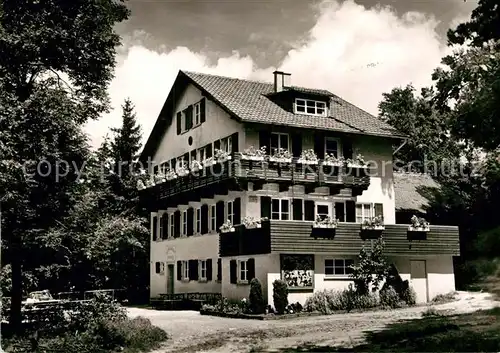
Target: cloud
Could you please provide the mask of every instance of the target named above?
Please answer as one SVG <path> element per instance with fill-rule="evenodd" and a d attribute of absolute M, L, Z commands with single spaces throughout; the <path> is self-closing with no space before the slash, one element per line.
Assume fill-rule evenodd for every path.
<path fill-rule="evenodd" d="M 449 49 L 444 46 L 444 41 L 435 34 L 438 22 L 434 17 L 412 11 L 399 17 L 390 7 L 377 7 L 368 9 L 351 1 L 340 3 L 328 1 L 314 8 L 317 13 L 315 25 L 285 56 L 281 64 L 275 64 L 281 69 L 291 73 L 292 84 L 296 85 L 327 89 L 373 114 L 377 114 L 377 106 L 384 92 L 388 92 L 393 88 L 411 83 L 418 88 L 431 84 L 431 73 Z M 271 81 L 274 67 L 257 68 L 251 56 L 241 56 L 237 51 L 220 58 L 212 65 L 207 56 L 184 47 L 162 52 L 149 50 L 137 43 L 137 37 L 133 42 L 126 44 L 118 63 L 114 79 L 109 90 L 114 111 L 104 117 L 99 121 L 90 123 L 86 130 L 91 134 L 93 146 L 97 146 L 110 126 L 120 125 L 120 106 L 126 97 L 130 97 L 136 106 L 138 119 L 143 128 L 144 142 L 149 135 L 179 69 L 243 78 Z"/>

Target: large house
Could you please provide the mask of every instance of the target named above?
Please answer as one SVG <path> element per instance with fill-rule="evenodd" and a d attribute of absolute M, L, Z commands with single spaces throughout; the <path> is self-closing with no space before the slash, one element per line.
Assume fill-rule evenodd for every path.
<path fill-rule="evenodd" d="M 298 87 L 289 85 L 290 74 L 275 71 L 273 84 L 191 72 L 180 71 L 167 98 L 141 156 L 143 162 L 151 162 L 149 171 L 157 174 L 141 193 L 151 211 L 151 298 L 163 293 L 219 293 L 228 298 L 248 298 L 250 279 L 259 278 L 268 301 L 272 305 L 272 282 L 282 277 L 289 285 L 289 302 L 302 302 L 316 290 L 346 288 L 349 282 L 350 265 L 356 262 L 362 246 L 371 247 L 375 238 L 382 236 L 385 242 L 385 253 L 397 268 L 403 279 L 409 279 L 419 302 L 430 301 L 434 296 L 455 290 L 452 256 L 459 255 L 458 227 L 433 225 L 409 231 L 409 224 L 396 224 L 396 199 L 392 161 L 393 147 L 403 143 L 406 137 L 384 122 L 326 90 Z"/>

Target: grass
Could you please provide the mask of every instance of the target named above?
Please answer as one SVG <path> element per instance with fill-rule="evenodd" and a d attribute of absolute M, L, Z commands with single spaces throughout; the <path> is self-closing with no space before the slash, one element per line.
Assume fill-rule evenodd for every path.
<path fill-rule="evenodd" d="M 286 350 L 282 352 L 500 352 L 500 307 L 489 310 L 480 311 L 470 314 L 451 316 L 429 315 L 420 320 L 408 321 L 390 325 L 385 331 L 368 333 L 366 344 L 349 348 L 343 347 L 323 347 L 305 346 Z"/>

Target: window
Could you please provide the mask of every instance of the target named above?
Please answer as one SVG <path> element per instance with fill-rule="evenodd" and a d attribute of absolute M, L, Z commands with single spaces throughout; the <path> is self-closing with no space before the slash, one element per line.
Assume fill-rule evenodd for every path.
<path fill-rule="evenodd" d="M 341 156 L 340 142 L 339 139 L 329 137 L 325 137 L 325 156 L 329 155 L 333 155 L 337 158 Z"/>
<path fill-rule="evenodd" d="M 339 222 L 346 222 L 346 211 L 347 213 L 346 207 L 346 203 L 343 201 L 336 201 L 334 204 L 334 218 L 339 220 Z"/>
<path fill-rule="evenodd" d="M 164 273 L 164 263 L 162 262 L 156 262 L 155 265 L 155 272 L 158 274 L 163 275 Z"/>
<path fill-rule="evenodd" d="M 182 211 L 182 235 L 187 235 L 187 210 L 183 210 L 185 211 Z"/>
<path fill-rule="evenodd" d="M 160 215 L 159 218 L 159 235 L 158 239 L 162 240 L 161 239 L 163 238 L 164 228 L 164 219 L 163 215 Z"/>
<path fill-rule="evenodd" d="M 317 202 L 316 205 L 316 213 L 315 218 L 321 217 L 321 219 L 325 219 L 325 218 L 330 216 L 330 204 L 328 203 L 321 203 Z"/>
<path fill-rule="evenodd" d="M 201 234 L 201 208 L 196 208 L 195 217 L 195 233 L 197 234 Z"/>
<path fill-rule="evenodd" d="M 278 220 L 289 220 L 290 218 L 290 201 L 287 199 L 272 199 L 271 208 L 271 219 Z"/>
<path fill-rule="evenodd" d="M 371 204 L 365 204 L 359 203 L 357 204 L 356 205 L 356 222 L 358 223 L 362 223 L 366 220 L 370 219 L 372 216 L 372 209 Z"/>
<path fill-rule="evenodd" d="M 194 104 L 193 113 L 194 126 L 200 125 L 201 123 L 201 102 Z"/>
<path fill-rule="evenodd" d="M 187 131 L 187 120 L 186 111 L 182 111 L 181 114 L 181 133 L 183 133 Z"/>
<path fill-rule="evenodd" d="M 183 260 L 182 262 L 181 260 L 181 279 L 184 280 L 189 280 L 189 267 L 188 262 L 187 260 Z"/>
<path fill-rule="evenodd" d="M 240 260 L 238 263 L 239 271 L 239 275 L 238 277 L 239 281 L 243 282 L 248 280 L 248 266 L 247 261 L 243 260 Z"/>
<path fill-rule="evenodd" d="M 216 228 L 216 205 L 210 205 L 210 231 L 217 231 Z"/>
<path fill-rule="evenodd" d="M 174 213 L 171 213 L 169 216 L 170 220 L 169 218 L 170 224 L 169 222 L 170 230 L 169 237 L 174 237 L 175 233 L 175 220 Z"/>
<path fill-rule="evenodd" d="M 233 225 L 234 223 L 234 201 L 229 201 L 227 202 L 226 213 L 226 220 L 230 220 Z"/>
<path fill-rule="evenodd" d="M 311 115 L 322 116 L 326 116 L 326 102 L 304 99 L 295 99 L 295 113 Z"/>
<path fill-rule="evenodd" d="M 326 259 L 325 262 L 325 275 L 338 276 L 344 276 L 348 275 L 352 273 L 352 268 L 349 267 L 354 264 L 354 260 L 350 259 Z"/>
<path fill-rule="evenodd" d="M 207 280 L 207 264 L 206 260 L 199 260 L 198 265 L 199 272 L 198 270 L 199 277 L 199 280 Z"/>
<path fill-rule="evenodd" d="M 289 150 L 289 145 L 290 147 L 289 140 L 289 135 L 285 133 L 271 133 L 271 138 L 270 145 L 271 147 L 270 152 L 272 156 L 279 148 L 290 151 Z"/>
<path fill-rule="evenodd" d="M 197 152 L 197 159 L 199 162 L 203 162 L 205 159 L 206 154 L 205 147 L 198 149 Z"/>

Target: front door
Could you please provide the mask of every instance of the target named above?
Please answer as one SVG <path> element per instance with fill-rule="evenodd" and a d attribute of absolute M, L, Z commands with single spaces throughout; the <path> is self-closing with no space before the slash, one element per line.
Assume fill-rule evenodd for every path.
<path fill-rule="evenodd" d="M 318 217 L 318 216 L 322 219 L 326 218 L 327 217 L 331 217 L 331 203 L 325 202 L 316 202 L 315 211 L 315 219 L 319 218 Z"/>
<path fill-rule="evenodd" d="M 411 260 L 411 268 L 410 273 L 411 277 L 411 281 L 410 285 L 412 286 L 416 293 L 416 303 L 424 303 L 428 301 L 427 279 L 426 264 L 426 260 Z"/>
<path fill-rule="evenodd" d="M 167 269 L 167 294 L 174 294 L 174 265 L 172 264 L 168 264 Z"/>

